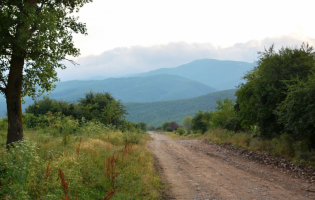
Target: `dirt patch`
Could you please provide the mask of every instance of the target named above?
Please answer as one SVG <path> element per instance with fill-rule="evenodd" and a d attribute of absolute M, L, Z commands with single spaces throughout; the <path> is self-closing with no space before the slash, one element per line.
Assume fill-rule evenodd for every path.
<path fill-rule="evenodd" d="M 257 152 L 241 148 L 235 147 L 234 147 L 229 143 L 224 143 L 220 145 L 218 145 L 214 143 L 210 143 L 209 140 L 205 139 L 201 141 L 209 145 L 214 145 L 218 147 L 219 148 L 223 148 L 227 150 L 229 154 L 231 154 L 235 156 L 240 156 L 245 159 L 256 162 L 257 163 L 265 165 L 271 165 L 274 169 L 279 169 L 284 172 L 289 174 L 291 177 L 300 178 L 304 180 L 308 183 L 314 183 L 315 181 L 315 170 L 312 166 L 308 165 L 303 165 L 299 164 L 295 161 L 289 161 L 282 157 L 269 155 L 268 153 L 264 152 Z"/>
<path fill-rule="evenodd" d="M 314 185 L 303 180 L 302 177 L 295 177 L 291 174 L 283 170 L 287 168 L 276 168 L 272 165 L 260 164 L 261 160 L 254 161 L 255 155 L 252 156 L 253 159 L 248 159 L 250 152 L 244 152 L 240 153 L 241 150 L 234 151 L 230 145 L 218 146 L 204 141 L 190 140 L 171 140 L 163 135 L 150 132 L 151 137 L 155 140 L 150 141 L 148 145 L 157 159 L 157 164 L 162 172 L 166 183 L 170 185 L 170 189 L 169 196 L 165 196 L 165 199 L 315 199 L 314 190 Z"/>

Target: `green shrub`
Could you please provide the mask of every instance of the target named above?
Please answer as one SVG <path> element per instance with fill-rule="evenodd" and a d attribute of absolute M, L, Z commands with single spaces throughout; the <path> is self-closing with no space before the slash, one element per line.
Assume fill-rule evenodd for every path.
<path fill-rule="evenodd" d="M 2 154 L 0 154 L 1 158 L 0 165 L 0 181 L 2 184 L 0 192 L 0 196 L 5 196 L 5 194 L 11 194 L 12 199 L 31 199 L 28 193 L 29 188 L 25 187 L 25 186 L 29 185 L 30 177 L 34 177 L 39 172 L 37 167 L 40 163 L 40 158 L 36 152 L 34 143 L 25 139 L 25 140 L 18 142 L 14 143 L 15 148 L 10 148 L 10 150 Z"/>
<path fill-rule="evenodd" d="M 0 130 L 7 131 L 8 127 L 8 119 L 6 116 L 5 118 L 1 118 L 0 121 Z"/>
<path fill-rule="evenodd" d="M 294 140 L 290 135 L 285 133 L 280 136 L 280 138 L 276 138 L 272 139 L 272 145 L 273 151 L 271 152 L 275 155 L 283 156 L 291 158 L 295 156 Z"/>
<path fill-rule="evenodd" d="M 169 127 L 168 128 L 167 126 L 166 131 L 171 132 L 173 131 L 173 129 Z"/>
<path fill-rule="evenodd" d="M 176 130 L 176 134 L 177 132 L 179 135 L 183 135 L 187 132 L 186 131 L 184 128 L 180 127 Z"/>
<path fill-rule="evenodd" d="M 213 112 L 207 112 L 209 111 L 203 112 L 205 111 L 199 111 L 199 112 L 195 114 L 195 115 L 192 119 L 191 124 L 191 128 L 194 132 L 198 132 L 199 130 L 203 135 L 210 127 L 210 121 L 214 114 Z"/>

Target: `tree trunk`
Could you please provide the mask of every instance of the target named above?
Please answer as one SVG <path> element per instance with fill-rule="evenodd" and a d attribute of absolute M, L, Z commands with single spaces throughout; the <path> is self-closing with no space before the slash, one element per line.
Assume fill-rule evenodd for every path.
<path fill-rule="evenodd" d="M 8 123 L 7 142 L 7 149 L 11 146 L 13 142 L 23 140 L 23 121 L 22 117 L 21 98 L 22 83 L 23 75 L 22 75 L 24 63 L 24 57 L 14 56 L 13 54 L 10 64 L 10 70 L 9 74 L 7 87 L 5 92 L 7 105 Z"/>

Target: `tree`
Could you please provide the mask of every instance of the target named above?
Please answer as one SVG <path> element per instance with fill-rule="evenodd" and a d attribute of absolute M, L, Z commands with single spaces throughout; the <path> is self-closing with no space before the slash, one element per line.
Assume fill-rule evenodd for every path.
<path fill-rule="evenodd" d="M 59 62 L 66 59 L 66 55 L 77 56 L 80 54 L 79 49 L 75 48 L 72 39 L 72 33 L 77 33 L 86 34 L 86 28 L 85 24 L 78 22 L 78 18 L 73 16 L 68 15 L 74 12 L 78 12 L 80 7 L 93 0 L 27 0 L 23 1 L 9 0 L 0 0 L 0 89 L 1 93 L 5 95 L 7 105 L 8 123 L 7 146 L 12 143 L 23 139 L 22 113 L 21 104 L 21 98 L 26 95 L 33 96 L 37 93 L 41 94 L 52 89 L 53 85 L 52 83 L 58 80 L 55 68 L 65 69 L 65 66 Z"/>
<path fill-rule="evenodd" d="M 216 127 L 220 127 L 228 130 L 237 132 L 241 130 L 242 129 L 239 118 L 236 113 L 234 109 L 235 104 L 234 100 L 227 97 L 223 100 L 219 98 L 216 102 L 217 104 L 214 114 L 210 122 L 211 126 Z"/>
<path fill-rule="evenodd" d="M 290 80 L 305 80 L 314 68 L 315 64 L 315 54 L 313 48 L 308 45 L 303 43 L 300 48 L 296 48 L 282 47 L 276 54 L 273 44 L 269 49 L 259 53 L 260 55 L 257 65 L 254 69 L 246 74 L 243 78 L 248 82 L 240 85 L 236 93 L 237 98 L 235 107 L 237 111 L 243 126 L 250 126 L 257 125 L 259 129 L 261 136 L 268 138 L 272 138 L 286 131 L 284 125 L 278 122 L 278 118 L 275 112 L 279 104 L 284 101 L 287 95 L 289 86 L 296 83 Z"/>
<path fill-rule="evenodd" d="M 140 122 L 137 124 L 141 130 L 146 131 L 147 129 L 147 124 L 144 122 Z"/>
<path fill-rule="evenodd" d="M 191 123 L 192 117 L 191 116 L 187 116 L 183 119 L 182 124 L 182 126 L 187 129 L 190 129 L 191 127 Z"/>
<path fill-rule="evenodd" d="M 192 119 L 191 124 L 191 129 L 194 131 L 201 131 L 202 134 L 206 132 L 209 128 L 210 124 L 210 121 L 214 114 L 213 112 L 205 111 L 206 112 L 200 111 L 198 111 Z"/>
<path fill-rule="evenodd" d="M 148 127 L 149 132 L 150 131 L 152 131 L 156 130 L 155 126 L 151 125 Z"/>
<path fill-rule="evenodd" d="M 176 122 L 172 121 L 169 125 L 168 127 L 173 131 L 175 130 L 176 131 L 179 126 Z"/>
<path fill-rule="evenodd" d="M 103 123 L 106 124 L 120 125 L 123 120 L 125 116 L 123 115 L 127 114 L 127 112 L 124 105 L 122 104 L 120 100 L 116 101 L 114 97 L 110 94 L 106 92 L 104 93 L 96 93 L 90 92 L 85 94 L 85 98 L 81 98 L 79 101 L 79 104 L 82 110 L 82 116 L 86 118 L 84 119 L 90 120 L 94 119 L 99 120 Z"/>
<path fill-rule="evenodd" d="M 278 122 L 285 126 L 286 130 L 290 131 L 292 136 L 297 140 L 305 140 L 309 149 L 315 149 L 315 104 L 314 100 L 315 92 L 315 74 L 311 74 L 306 81 L 297 80 L 297 84 L 289 86 L 289 91 L 287 96 L 285 100 L 278 106 L 276 114 L 278 118 Z"/>
<path fill-rule="evenodd" d="M 164 122 L 162 126 L 162 128 L 165 132 L 166 130 L 169 126 L 170 122 Z"/>

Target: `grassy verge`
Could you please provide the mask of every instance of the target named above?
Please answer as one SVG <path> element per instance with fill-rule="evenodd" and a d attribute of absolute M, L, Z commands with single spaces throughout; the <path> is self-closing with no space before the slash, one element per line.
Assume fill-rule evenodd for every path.
<path fill-rule="evenodd" d="M 5 140 L 6 135 L 4 131 L 0 131 L 0 199 L 7 199 L 111 199 L 160 199 L 161 195 L 159 191 L 162 186 L 157 172 L 154 167 L 154 160 L 153 156 L 145 144 L 150 139 L 149 135 L 140 131 L 121 133 L 123 132 L 95 123 L 90 123 L 82 127 L 76 125 L 74 133 L 69 134 L 69 131 L 63 131 L 53 123 L 49 127 L 30 130 L 25 130 L 25 141 L 16 144 L 16 148 L 12 148 L 9 152 L 5 150 Z"/>
<path fill-rule="evenodd" d="M 219 128 L 217 128 L 202 134 L 198 133 L 196 134 L 190 134 L 182 135 L 176 134 L 172 132 L 162 132 L 167 136 L 172 139 L 195 139 L 199 140 L 206 139 L 213 143 L 221 144 L 224 143 L 229 143 L 236 147 L 239 147 L 256 151 L 263 151 L 267 152 L 272 155 L 285 157 L 286 159 L 295 160 L 303 164 L 309 164 L 315 167 L 315 151 L 307 151 L 307 145 L 302 141 L 295 142 L 288 134 L 284 134 L 277 138 L 270 140 L 265 140 L 258 137 L 255 134 L 237 133 Z"/>

